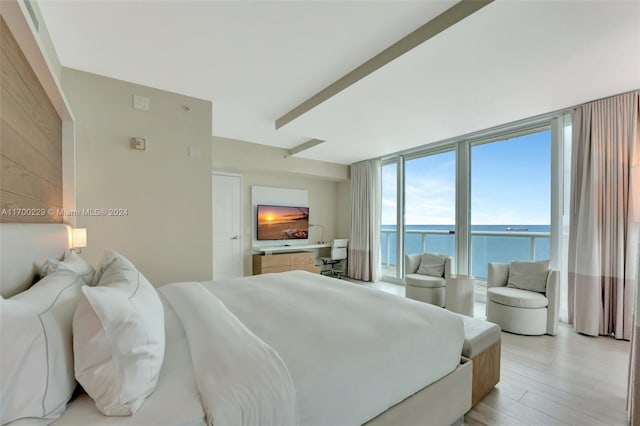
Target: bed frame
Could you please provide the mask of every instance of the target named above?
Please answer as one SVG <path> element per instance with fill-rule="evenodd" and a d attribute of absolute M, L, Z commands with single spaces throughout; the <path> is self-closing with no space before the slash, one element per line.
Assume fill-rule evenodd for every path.
<path fill-rule="evenodd" d="M 364 425 L 369 426 L 385 426 L 392 425 L 397 426 L 434 425 L 462 425 L 465 413 L 471 409 L 472 361 L 462 357 L 461 362 L 453 372 L 428 386 L 382 413 Z"/>
<path fill-rule="evenodd" d="M 38 274 L 38 268 L 49 258 L 62 259 L 65 251 L 70 248 L 71 227 L 63 224 L 44 224 L 0 223 L 0 294 L 7 299 L 32 285 Z M 366 426 L 384 426 L 392 424 L 396 426 L 411 426 L 423 424 L 436 425 L 462 424 L 464 415 L 471 407 L 472 371 L 472 361 L 461 357 L 461 362 L 453 372 L 421 390 L 367 422 Z"/>

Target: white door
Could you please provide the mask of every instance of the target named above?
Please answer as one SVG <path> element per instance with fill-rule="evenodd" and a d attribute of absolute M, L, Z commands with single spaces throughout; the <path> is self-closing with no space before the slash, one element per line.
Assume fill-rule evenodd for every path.
<path fill-rule="evenodd" d="M 213 227 L 213 279 L 219 279 L 243 276 L 242 241 L 241 225 L 242 221 L 241 208 L 241 179 L 240 175 L 235 175 L 212 173 Z"/>

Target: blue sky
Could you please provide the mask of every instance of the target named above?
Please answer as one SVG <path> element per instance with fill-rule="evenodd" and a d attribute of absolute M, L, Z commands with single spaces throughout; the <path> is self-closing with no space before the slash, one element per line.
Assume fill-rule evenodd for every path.
<path fill-rule="evenodd" d="M 550 224 L 550 131 L 545 131 L 502 141 L 473 146 L 471 152 L 471 224 L 476 225 Z M 405 161 L 405 220 L 408 225 L 429 224 L 455 224 L 455 152 L 446 152 L 426 157 Z M 395 183 L 395 167 L 385 166 L 383 170 L 383 191 L 382 224 L 395 224 L 396 198 Z"/>

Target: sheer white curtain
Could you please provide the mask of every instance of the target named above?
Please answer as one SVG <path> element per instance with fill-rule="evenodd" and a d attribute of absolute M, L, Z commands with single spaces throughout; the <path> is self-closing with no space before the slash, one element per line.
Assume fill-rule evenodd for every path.
<path fill-rule="evenodd" d="M 348 276 L 357 280 L 377 282 L 380 278 L 380 250 L 381 196 L 381 160 L 369 160 L 351 165 L 351 231 L 349 245 L 348 270 Z"/>
<path fill-rule="evenodd" d="M 638 238 L 638 225 L 633 216 L 631 182 L 631 169 L 640 157 L 640 140 L 638 136 L 639 116 L 639 92 L 633 92 L 589 103 L 576 108 L 572 114 L 573 130 L 572 153 L 572 187 L 570 219 L 568 272 L 569 276 L 569 321 L 578 332 L 590 335 L 612 335 L 619 339 L 630 339 L 635 296 Z"/>

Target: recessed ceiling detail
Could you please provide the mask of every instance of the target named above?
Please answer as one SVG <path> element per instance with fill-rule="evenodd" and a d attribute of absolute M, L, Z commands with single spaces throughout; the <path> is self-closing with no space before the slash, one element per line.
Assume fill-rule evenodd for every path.
<path fill-rule="evenodd" d="M 346 164 L 419 146 L 560 109 L 602 97 L 640 88 L 640 1 L 494 1 L 339 91 L 276 131 L 274 122 L 295 105 L 300 105 L 415 30 L 455 6 L 458 1 L 258 1 L 69 2 L 44 0 L 37 4 L 63 66 L 213 101 L 213 135 L 290 149 L 311 137 L 327 141 L 296 153 L 301 157 Z"/>

